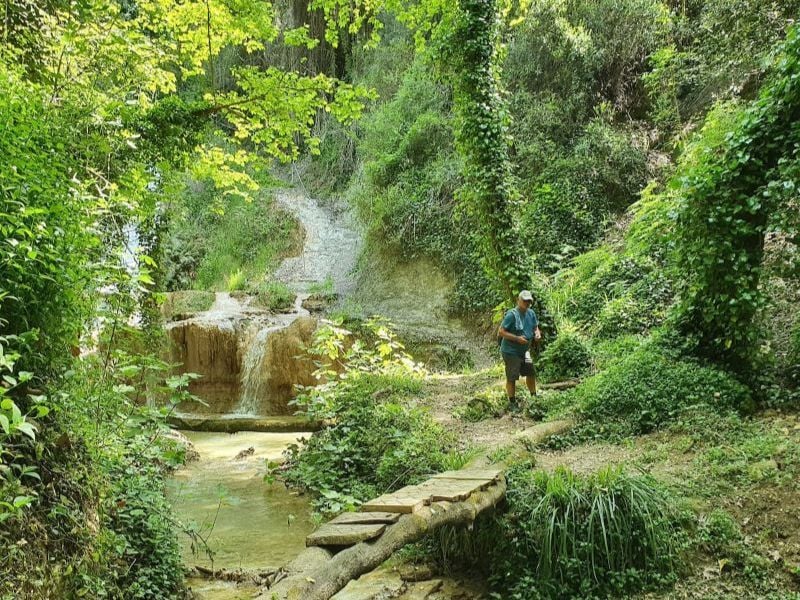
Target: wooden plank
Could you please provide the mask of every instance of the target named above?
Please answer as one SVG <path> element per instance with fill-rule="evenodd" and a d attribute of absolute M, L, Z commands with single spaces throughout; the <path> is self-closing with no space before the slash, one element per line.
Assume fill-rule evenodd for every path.
<path fill-rule="evenodd" d="M 400 514 L 395 512 L 344 512 L 333 519 L 328 523 L 335 524 L 376 524 L 380 523 L 389 524 L 395 523 L 400 518 Z"/>
<path fill-rule="evenodd" d="M 386 524 L 334 524 L 328 523 L 323 525 L 316 531 L 306 537 L 306 546 L 348 546 L 353 545 L 362 541 L 373 539 L 379 536 L 386 530 Z"/>
<path fill-rule="evenodd" d="M 473 479 L 495 481 L 503 475 L 503 470 L 498 468 L 474 468 L 443 472 L 432 476 L 432 479 L 460 479 L 469 480 Z"/>

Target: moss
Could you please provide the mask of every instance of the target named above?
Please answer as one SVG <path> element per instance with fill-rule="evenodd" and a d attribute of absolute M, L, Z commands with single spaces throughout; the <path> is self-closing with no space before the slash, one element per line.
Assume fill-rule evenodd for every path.
<path fill-rule="evenodd" d="M 216 296 L 213 292 L 185 290 L 166 294 L 165 300 L 161 307 L 162 313 L 167 320 L 183 318 L 184 315 L 189 315 L 209 310 L 213 304 Z"/>

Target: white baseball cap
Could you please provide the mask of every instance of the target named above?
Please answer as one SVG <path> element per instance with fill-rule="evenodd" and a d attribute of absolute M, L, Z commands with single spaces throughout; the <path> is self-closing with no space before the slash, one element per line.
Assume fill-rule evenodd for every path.
<path fill-rule="evenodd" d="M 524 301 L 528 301 L 532 303 L 533 299 L 532 293 L 528 290 L 522 290 L 519 294 L 518 298 Z"/>

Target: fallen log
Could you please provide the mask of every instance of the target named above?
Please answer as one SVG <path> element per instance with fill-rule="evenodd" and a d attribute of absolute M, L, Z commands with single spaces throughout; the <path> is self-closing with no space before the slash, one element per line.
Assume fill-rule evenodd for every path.
<path fill-rule="evenodd" d="M 358 543 L 332 555 L 319 548 L 309 548 L 286 567 L 287 577 L 275 583 L 269 590 L 270 598 L 285 600 L 328 600 L 352 580 L 376 568 L 402 547 L 421 538 L 426 534 L 444 525 L 467 525 L 473 522 L 479 513 L 492 508 L 503 499 L 506 489 L 505 479 L 501 479 L 484 490 L 473 493 L 468 499 L 458 502 L 435 502 L 412 513 L 401 516 L 397 523 L 388 527 L 381 537 L 374 541 Z"/>
<path fill-rule="evenodd" d="M 576 379 L 567 380 L 540 384 L 539 388 L 543 390 L 563 390 L 572 388 L 576 387 L 580 384 L 580 380 Z"/>

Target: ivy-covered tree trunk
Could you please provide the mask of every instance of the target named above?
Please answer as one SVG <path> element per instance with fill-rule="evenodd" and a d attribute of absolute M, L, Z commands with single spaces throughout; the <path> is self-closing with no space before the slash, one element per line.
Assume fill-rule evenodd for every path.
<path fill-rule="evenodd" d="M 765 238 L 770 227 L 771 214 L 779 213 L 782 197 L 798 193 L 795 173 L 800 147 L 800 38 L 796 27 L 790 31 L 772 77 L 762 90 L 759 99 L 744 111 L 736 128 L 729 134 L 720 151 L 708 154 L 681 183 L 678 223 L 678 254 L 681 270 L 688 274 L 681 301 L 676 310 L 678 332 L 697 356 L 714 361 L 745 377 L 752 372 L 753 357 L 757 355 L 760 335 L 755 318 L 765 301 L 760 287 Z"/>
<path fill-rule="evenodd" d="M 500 80 L 499 55 L 502 51 L 500 21 L 495 0 L 460 0 L 454 14 L 454 22 L 439 49 L 440 57 L 447 61 L 454 90 L 457 121 L 455 129 L 457 147 L 464 160 L 464 185 L 460 192 L 460 199 L 477 230 L 476 237 L 482 252 L 483 267 L 492 281 L 496 281 L 505 296 L 513 299 L 520 290 L 530 287 L 530 269 L 514 218 L 518 200 L 509 153 L 510 140 L 509 125 L 510 118 Z"/>

